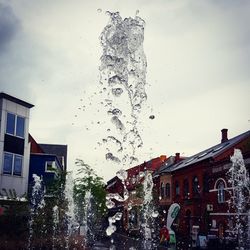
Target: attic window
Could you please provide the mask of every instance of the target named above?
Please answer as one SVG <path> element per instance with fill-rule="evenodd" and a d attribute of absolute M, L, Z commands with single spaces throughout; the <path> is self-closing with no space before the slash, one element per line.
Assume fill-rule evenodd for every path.
<path fill-rule="evenodd" d="M 221 146 L 216 148 L 212 151 L 214 152 L 218 151 L 224 147 L 225 146 Z"/>
<path fill-rule="evenodd" d="M 225 144 L 220 146 L 214 149 L 213 148 L 213 152 L 216 152 L 220 150 L 226 146 L 230 144 L 228 143 Z"/>
<path fill-rule="evenodd" d="M 206 152 L 205 152 L 199 155 L 198 158 L 201 158 L 208 154 L 208 153 L 212 151 L 208 151 Z"/>
<path fill-rule="evenodd" d="M 194 160 L 196 158 L 194 157 L 192 158 L 187 160 L 185 163 L 186 164 Z"/>

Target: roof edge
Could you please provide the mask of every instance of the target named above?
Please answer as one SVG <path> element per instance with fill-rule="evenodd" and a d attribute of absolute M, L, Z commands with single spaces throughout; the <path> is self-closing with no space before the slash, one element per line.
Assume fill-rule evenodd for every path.
<path fill-rule="evenodd" d="M 30 108 L 34 107 L 34 105 L 22 100 L 15 97 L 7 94 L 3 92 L 0 92 L 0 99 L 3 98 L 1 99 L 5 99 L 13 102 L 28 108 Z"/>

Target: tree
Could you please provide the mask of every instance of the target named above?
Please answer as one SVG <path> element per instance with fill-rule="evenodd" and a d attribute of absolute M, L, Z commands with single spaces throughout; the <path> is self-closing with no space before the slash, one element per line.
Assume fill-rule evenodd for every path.
<path fill-rule="evenodd" d="M 106 205 L 105 207 L 106 196 L 105 185 L 102 178 L 98 176 L 92 168 L 81 159 L 76 159 L 76 166 L 79 168 L 77 172 L 77 177 L 74 182 L 74 199 L 77 210 L 76 212 L 77 216 L 77 219 L 81 225 L 85 224 L 93 239 L 95 238 L 96 232 L 102 230 L 103 219 L 106 213 Z"/>

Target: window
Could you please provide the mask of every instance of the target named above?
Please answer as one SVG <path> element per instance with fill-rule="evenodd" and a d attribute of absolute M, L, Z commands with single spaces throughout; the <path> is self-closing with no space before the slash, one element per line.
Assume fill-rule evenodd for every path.
<path fill-rule="evenodd" d="M 25 118 L 20 116 L 15 115 L 10 113 L 7 113 L 6 133 L 12 135 L 24 138 L 25 124 Z"/>
<path fill-rule="evenodd" d="M 185 179 L 183 185 L 183 194 L 185 198 L 188 198 L 189 192 L 189 183 L 187 179 Z"/>
<path fill-rule="evenodd" d="M 22 173 L 23 157 L 20 155 L 13 154 L 11 153 L 5 152 L 4 155 L 3 172 L 3 174 L 13 175 L 20 176 L 22 175 Z"/>
<path fill-rule="evenodd" d="M 203 192 L 209 192 L 209 179 L 208 174 L 205 173 L 203 177 Z"/>
<path fill-rule="evenodd" d="M 9 153 L 4 153 L 4 157 L 3 172 L 5 174 L 12 174 L 13 159 L 13 155 Z"/>
<path fill-rule="evenodd" d="M 10 113 L 7 113 L 7 120 L 6 133 L 14 135 L 15 133 L 15 115 Z"/>
<path fill-rule="evenodd" d="M 45 171 L 48 172 L 53 172 L 53 173 L 57 170 L 56 166 L 55 161 L 46 161 L 45 166 Z"/>
<path fill-rule="evenodd" d="M 175 183 L 175 190 L 176 196 L 180 195 L 180 188 L 179 183 L 177 180 Z"/>
<path fill-rule="evenodd" d="M 168 182 L 166 185 L 166 197 L 169 198 L 170 198 L 170 185 Z"/>
<path fill-rule="evenodd" d="M 14 161 L 13 174 L 16 175 L 21 176 L 22 172 L 22 156 L 16 155 L 14 155 Z"/>
<path fill-rule="evenodd" d="M 16 135 L 20 137 L 24 137 L 24 130 L 25 124 L 24 120 L 25 121 L 23 117 L 17 116 L 16 129 Z"/>
<path fill-rule="evenodd" d="M 218 187 L 217 185 L 218 189 L 217 187 L 218 191 L 218 203 L 224 203 L 225 201 L 225 192 L 224 188 L 225 190 L 225 185 L 223 181 L 222 180 L 218 182 Z"/>
<path fill-rule="evenodd" d="M 193 179 L 193 193 L 195 194 L 199 194 L 199 190 L 200 192 L 199 187 L 200 189 L 199 185 L 199 181 L 197 176 L 196 175 Z"/>
<path fill-rule="evenodd" d="M 161 187 L 160 190 L 161 188 L 160 193 L 160 195 L 163 199 L 165 195 L 164 192 L 164 183 L 161 183 Z"/>

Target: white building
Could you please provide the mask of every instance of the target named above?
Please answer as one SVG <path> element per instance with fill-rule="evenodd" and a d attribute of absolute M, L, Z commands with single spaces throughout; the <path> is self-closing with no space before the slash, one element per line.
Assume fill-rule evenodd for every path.
<path fill-rule="evenodd" d="M 30 147 L 28 138 L 30 109 L 33 105 L 2 92 L 0 94 L 0 196 L 16 197 L 20 197 L 26 194 L 28 189 L 29 164 L 30 154 Z"/>

